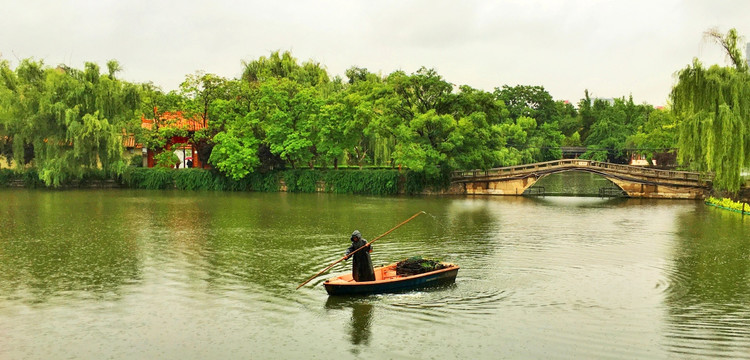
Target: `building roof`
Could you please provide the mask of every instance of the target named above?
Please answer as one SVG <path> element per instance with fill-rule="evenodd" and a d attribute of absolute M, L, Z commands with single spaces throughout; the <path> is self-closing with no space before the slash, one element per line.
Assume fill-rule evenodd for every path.
<path fill-rule="evenodd" d="M 183 128 L 190 132 L 200 130 L 206 127 L 206 123 L 200 115 L 195 115 L 192 119 L 187 119 L 182 111 L 177 111 L 175 112 L 164 112 L 159 115 L 160 125 L 162 127 L 166 126 L 176 128 Z M 123 131 L 123 146 L 127 148 L 142 148 L 143 144 L 136 143 L 134 134 Z M 141 128 L 151 130 L 155 121 L 152 119 L 145 118 L 145 114 L 141 116 Z M 155 113 L 159 113 L 155 107 Z"/>
<path fill-rule="evenodd" d="M 167 126 L 177 128 L 183 128 L 189 131 L 195 131 L 200 130 L 206 127 L 206 120 L 199 115 L 195 115 L 190 119 L 186 119 L 182 111 L 177 111 L 175 112 L 164 112 L 159 115 L 160 126 Z M 154 123 L 154 119 L 146 119 L 144 115 L 142 115 L 141 123 L 141 127 L 147 129 L 152 129 Z"/>

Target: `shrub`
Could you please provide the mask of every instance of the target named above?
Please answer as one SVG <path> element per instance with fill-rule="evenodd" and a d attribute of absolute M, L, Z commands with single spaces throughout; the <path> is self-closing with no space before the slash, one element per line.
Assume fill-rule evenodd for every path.
<path fill-rule="evenodd" d="M 143 156 L 141 155 L 135 155 L 131 157 L 129 161 L 129 166 L 134 167 L 143 167 Z"/>
<path fill-rule="evenodd" d="M 449 169 L 444 169 L 435 177 L 426 176 L 428 175 L 423 172 L 408 171 L 405 176 L 404 182 L 405 192 L 408 194 L 417 194 L 421 193 L 428 188 L 437 191 L 447 189 L 450 185 L 450 178 L 451 174 Z"/>
<path fill-rule="evenodd" d="M 190 169 L 182 169 L 174 172 L 174 183 L 176 188 L 182 190 L 223 190 L 223 184 L 219 181 L 217 181 L 217 175 L 208 170 L 196 168 L 192 168 Z"/>
<path fill-rule="evenodd" d="M 122 184 L 130 188 L 149 189 L 166 189 L 174 186 L 174 180 L 173 175 L 176 170 L 165 168 L 128 168 L 123 173 L 121 179 Z"/>
<path fill-rule="evenodd" d="M 287 192 L 297 192 L 314 193 L 317 189 L 317 183 L 323 176 L 321 171 L 317 170 L 288 170 L 283 172 L 282 176 L 287 187 Z"/>
<path fill-rule="evenodd" d="M 94 182 L 101 182 L 111 178 L 104 169 L 91 169 L 84 172 L 81 177 L 79 181 L 79 185 L 85 185 L 90 184 Z"/>
<path fill-rule="evenodd" d="M 396 195 L 403 187 L 410 194 L 421 193 L 425 188 L 440 189 L 450 184 L 450 174 L 441 174 L 436 178 L 431 178 L 420 172 L 411 172 L 401 173 L 394 169 L 378 170 L 317 170 L 301 169 L 264 172 L 254 172 L 239 180 L 228 178 L 214 170 L 208 170 L 196 168 L 191 169 L 147 168 L 129 167 L 124 171 L 119 180 L 124 187 L 143 189 L 165 189 L 174 187 L 183 190 L 210 190 L 276 192 L 280 190 L 280 182 L 282 178 L 286 184 L 288 192 L 299 192 L 312 193 L 317 191 L 317 183 L 322 180 L 326 183 L 324 191 L 341 194 Z M 89 176 L 93 179 L 100 179 L 103 175 L 99 173 Z"/>
<path fill-rule="evenodd" d="M 383 195 L 392 195 L 398 193 L 399 185 L 399 173 L 395 170 L 354 170 L 352 171 L 342 170 L 326 172 L 323 178 L 326 184 L 326 191 L 341 194 L 360 194 Z"/>
<path fill-rule="evenodd" d="M 750 212 L 750 204 L 739 202 L 734 201 L 728 198 L 722 198 L 720 199 L 712 197 L 709 197 L 706 201 L 707 204 L 709 204 L 728 209 L 741 212 L 743 211 Z"/>
<path fill-rule="evenodd" d="M 23 181 L 25 187 L 29 188 L 33 188 L 44 187 L 45 183 L 40 178 L 37 170 L 32 168 L 33 169 L 28 169 L 22 173 L 20 175 Z"/>
<path fill-rule="evenodd" d="M 8 186 L 13 179 L 15 179 L 15 173 L 10 169 L 0 169 L 0 186 Z"/>

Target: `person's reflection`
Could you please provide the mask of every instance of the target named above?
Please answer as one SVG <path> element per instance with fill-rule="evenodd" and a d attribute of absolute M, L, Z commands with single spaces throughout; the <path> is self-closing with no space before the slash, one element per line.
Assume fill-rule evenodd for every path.
<path fill-rule="evenodd" d="M 371 334 L 371 326 L 373 310 L 372 304 L 366 303 L 352 303 L 351 343 L 355 345 L 369 345 L 369 341 Z"/>
<path fill-rule="evenodd" d="M 371 328 L 374 306 L 363 299 L 349 298 L 329 297 L 326 303 L 326 309 L 333 310 L 345 310 L 351 307 L 352 311 L 350 329 L 350 340 L 353 345 L 369 345 L 371 334 Z"/>

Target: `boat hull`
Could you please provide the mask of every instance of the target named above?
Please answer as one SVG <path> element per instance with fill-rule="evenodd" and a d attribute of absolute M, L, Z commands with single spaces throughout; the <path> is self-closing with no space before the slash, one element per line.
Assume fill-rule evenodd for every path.
<path fill-rule="evenodd" d="M 450 283 L 454 282 L 459 269 L 458 265 L 450 264 L 446 268 L 412 276 L 395 276 L 395 269 L 396 263 L 386 266 L 374 269 L 376 274 L 376 281 L 355 282 L 351 279 L 351 275 L 345 275 L 327 280 L 324 284 L 325 289 L 329 295 L 359 295 L 385 293 L 400 292 L 424 287 Z"/>

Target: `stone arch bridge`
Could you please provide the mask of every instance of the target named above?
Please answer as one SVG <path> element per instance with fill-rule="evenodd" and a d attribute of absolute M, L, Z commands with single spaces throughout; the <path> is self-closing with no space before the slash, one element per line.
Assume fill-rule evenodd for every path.
<path fill-rule="evenodd" d="M 554 161 L 484 170 L 455 171 L 452 176 L 452 184 L 462 187 L 465 194 L 507 195 L 521 195 L 535 183 L 546 176 L 551 174 L 569 171 L 579 171 L 597 174 L 609 180 L 622 190 L 628 197 L 647 198 L 703 199 L 711 187 L 712 176 L 693 172 L 662 170 L 641 167 L 578 159 L 565 159 Z"/>

